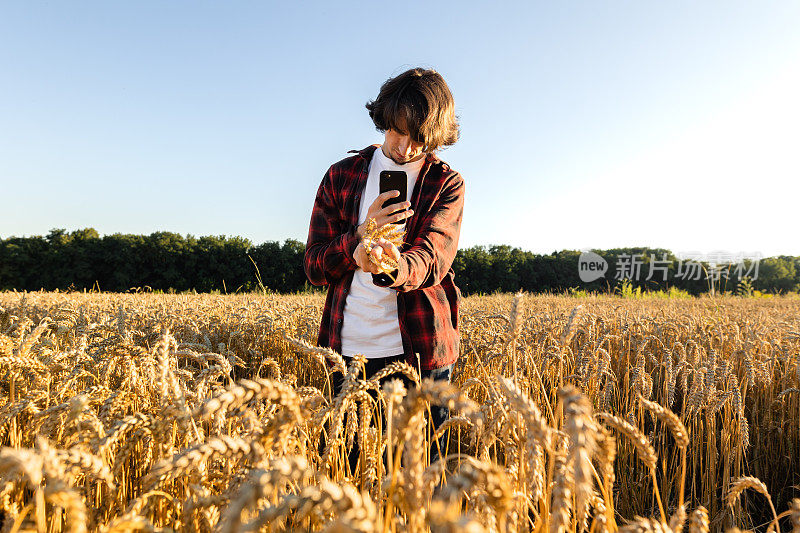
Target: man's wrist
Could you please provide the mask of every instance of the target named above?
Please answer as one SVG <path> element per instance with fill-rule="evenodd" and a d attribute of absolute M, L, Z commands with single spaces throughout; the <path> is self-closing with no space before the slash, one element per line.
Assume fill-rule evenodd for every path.
<path fill-rule="evenodd" d="M 345 256 L 349 258 L 353 267 L 358 267 L 356 259 L 356 251 L 358 246 L 361 242 L 356 233 L 351 229 L 342 236 L 342 241 L 343 251 L 345 252 Z"/>

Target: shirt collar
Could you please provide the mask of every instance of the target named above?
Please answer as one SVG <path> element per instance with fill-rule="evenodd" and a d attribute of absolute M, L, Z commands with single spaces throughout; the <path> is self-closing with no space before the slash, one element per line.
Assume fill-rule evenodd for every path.
<path fill-rule="evenodd" d="M 366 147 L 360 150 L 350 150 L 346 153 L 354 153 L 358 155 L 367 161 L 370 161 L 375 151 L 380 145 L 378 144 L 374 144 Z M 426 162 L 430 163 L 431 165 L 435 164 L 444 163 L 433 153 L 427 153 L 425 158 Z"/>

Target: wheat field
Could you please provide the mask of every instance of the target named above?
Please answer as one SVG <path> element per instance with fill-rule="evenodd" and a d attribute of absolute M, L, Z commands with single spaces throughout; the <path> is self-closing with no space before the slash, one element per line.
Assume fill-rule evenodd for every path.
<path fill-rule="evenodd" d="M 0 504 L 3 531 L 435 531 L 529 531 L 546 532 L 774 530 L 800 532 L 800 299 L 796 297 L 668 299 L 510 295 L 468 297 L 461 304 L 461 352 L 451 386 L 420 380 L 414 367 L 402 363 L 366 380 L 358 357 L 348 366 L 336 352 L 315 347 L 323 296 L 4 293 L 0 295 Z M 452 417 L 435 432 L 429 423 L 431 405 L 449 405 Z M 336 372 L 345 375 L 341 395 L 331 397 L 331 379 Z M 353 471 L 347 455 L 358 449 Z M 407 376 L 409 387 L 391 376 Z"/>

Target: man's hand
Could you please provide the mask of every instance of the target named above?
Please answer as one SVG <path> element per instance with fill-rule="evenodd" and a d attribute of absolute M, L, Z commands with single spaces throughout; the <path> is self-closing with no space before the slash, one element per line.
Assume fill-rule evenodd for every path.
<path fill-rule="evenodd" d="M 370 254 L 379 262 L 382 257 L 388 257 L 394 259 L 397 263 L 400 259 L 400 251 L 394 244 L 384 239 L 379 239 L 377 246 L 373 247 L 369 254 L 366 251 L 363 242 L 358 245 L 354 252 L 353 257 L 358 266 L 366 272 L 379 275 L 380 271 L 378 265 L 369 260 Z"/>
<path fill-rule="evenodd" d="M 383 209 L 382 205 L 387 200 L 399 196 L 399 191 L 393 190 L 380 194 L 370 206 L 366 216 L 367 222 L 370 218 L 374 218 L 378 228 L 388 224 L 400 223 L 409 217 L 413 215 L 413 210 L 409 209 L 411 204 L 409 201 L 392 204 Z M 357 227 L 357 237 L 361 240 L 364 238 L 366 222 Z"/>

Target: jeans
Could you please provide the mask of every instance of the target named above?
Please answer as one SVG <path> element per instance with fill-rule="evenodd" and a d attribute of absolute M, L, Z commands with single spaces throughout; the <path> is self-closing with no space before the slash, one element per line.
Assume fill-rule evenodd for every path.
<path fill-rule="evenodd" d="M 365 364 L 365 376 L 358 376 L 362 379 L 368 379 L 383 368 L 393 363 L 406 360 L 405 353 L 393 356 L 381 358 L 367 358 Z M 450 381 L 454 364 L 446 366 L 430 370 L 421 370 L 421 379 L 430 378 L 437 381 Z M 434 404 L 430 405 L 432 422 L 435 431 L 449 416 L 449 407 Z M 351 471 L 355 472 L 359 454 L 358 439 L 355 439 L 353 447 L 348 455 Z M 341 392 L 345 377 L 339 373 L 335 373 L 332 377 L 332 386 L 334 398 Z M 446 446 L 445 434 L 439 440 L 439 445 L 433 444 L 431 448 L 431 463 L 439 458 L 439 449 L 446 454 L 445 444 Z M 383 378 L 380 384 L 392 379 L 401 379 L 407 389 L 415 384 L 402 373 L 396 373 Z M 353 359 L 349 357 L 344 357 L 345 363 L 348 367 Z M 373 396 L 375 391 L 369 391 Z"/>

